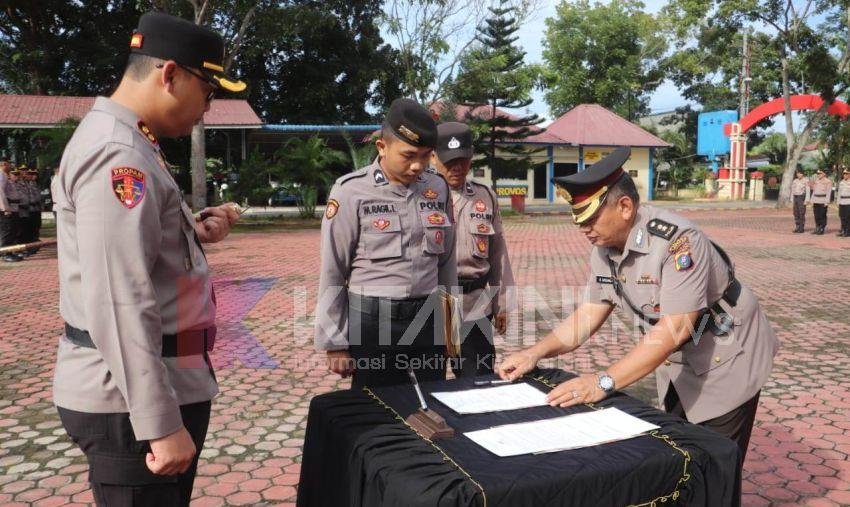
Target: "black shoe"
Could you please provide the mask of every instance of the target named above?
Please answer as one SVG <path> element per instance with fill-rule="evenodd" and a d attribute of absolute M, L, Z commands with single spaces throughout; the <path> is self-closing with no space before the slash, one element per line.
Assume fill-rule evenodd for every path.
<path fill-rule="evenodd" d="M 826 228 L 818 228 L 815 233 L 817 235 L 824 235 L 825 229 Z"/>
<path fill-rule="evenodd" d="M 841 237 L 845 237 L 846 235 L 846 233 L 842 231 L 843 232 L 841 232 L 837 234 L 836 235 L 836 236 Z"/>
<path fill-rule="evenodd" d="M 6 262 L 10 263 L 15 262 L 20 262 L 22 259 L 16 256 L 11 254 L 6 254 L 8 255 L 3 256 L 3 261 Z"/>
<path fill-rule="evenodd" d="M 796 233 L 802 233 L 804 232 L 803 228 L 799 227 L 797 228 L 796 228 L 791 232 Z"/>

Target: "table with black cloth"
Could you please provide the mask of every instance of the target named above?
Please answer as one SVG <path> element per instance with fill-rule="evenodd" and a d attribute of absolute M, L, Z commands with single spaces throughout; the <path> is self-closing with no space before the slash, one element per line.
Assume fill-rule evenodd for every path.
<path fill-rule="evenodd" d="M 403 421 L 418 408 L 418 400 L 411 385 L 334 392 L 314 397 L 310 405 L 298 493 L 297 507 L 386 506 L 594 506 L 736 506 L 740 504 L 739 452 L 735 443 L 716 433 L 660 411 L 620 392 L 596 404 L 567 408 L 542 407 L 484 414 L 458 415 L 426 393 L 473 388 L 471 378 L 421 383 L 431 410 L 438 411 L 455 430 L 454 438 L 425 440 Z M 661 428 L 633 439 L 586 448 L 533 455 L 499 458 L 462 435 L 467 432 L 504 424 L 544 419 L 614 406 Z M 537 370 L 522 379 L 545 392 L 575 375 L 559 370 Z"/>

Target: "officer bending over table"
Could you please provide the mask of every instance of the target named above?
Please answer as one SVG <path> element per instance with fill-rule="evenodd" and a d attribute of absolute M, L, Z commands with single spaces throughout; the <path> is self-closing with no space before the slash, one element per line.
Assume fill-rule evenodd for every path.
<path fill-rule="evenodd" d="M 558 386 L 547 395 L 551 405 L 568 406 L 598 401 L 655 371 L 658 396 L 667 411 L 735 440 L 740 449 L 743 465 L 761 390 L 769 375 L 779 343 L 753 292 L 736 279 L 733 266 L 727 255 L 691 222 L 671 212 L 641 204 L 635 184 L 622 167 L 630 155 L 630 149 L 624 146 L 583 172 L 554 179 L 569 193 L 574 221 L 592 245 L 585 301 L 547 337 L 528 349 L 511 355 L 497 368 L 500 377 L 513 380 L 532 370 L 539 360 L 574 351 L 599 329 L 616 306 L 638 323 L 645 336 L 622 358 L 596 374 L 583 374 Z"/>

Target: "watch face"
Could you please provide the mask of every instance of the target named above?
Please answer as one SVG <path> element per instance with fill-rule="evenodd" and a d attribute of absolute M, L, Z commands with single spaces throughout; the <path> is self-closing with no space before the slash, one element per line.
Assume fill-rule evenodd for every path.
<path fill-rule="evenodd" d="M 604 375 L 599 378 L 599 385 L 603 390 L 608 391 L 612 390 L 614 386 L 614 382 L 612 378 L 608 375 Z"/>

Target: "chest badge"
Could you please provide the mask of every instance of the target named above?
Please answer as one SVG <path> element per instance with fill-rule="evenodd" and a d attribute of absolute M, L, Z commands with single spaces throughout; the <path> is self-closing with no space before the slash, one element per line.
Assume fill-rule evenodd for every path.
<path fill-rule="evenodd" d="M 422 195 L 426 198 L 429 199 L 435 199 L 438 197 L 438 193 L 432 189 L 430 188 L 429 188 L 424 191 Z"/>
<path fill-rule="evenodd" d="M 391 225 L 391 224 L 390 220 L 385 219 L 381 218 L 374 221 L 373 222 L 374 227 L 378 229 L 383 231 L 384 230 Z"/>
<path fill-rule="evenodd" d="M 640 278 L 634 283 L 641 285 L 656 285 L 658 284 L 657 280 L 656 280 L 649 275 L 641 275 Z"/>
<path fill-rule="evenodd" d="M 433 225 L 444 225 L 445 223 L 445 217 L 439 213 L 434 213 L 430 214 L 427 218 L 428 222 Z"/>
<path fill-rule="evenodd" d="M 477 212 L 482 213 L 486 212 L 487 208 L 485 203 L 481 200 L 479 198 L 474 204 L 474 208 Z"/>
<path fill-rule="evenodd" d="M 479 223 L 477 227 L 478 232 L 484 234 L 489 233 L 490 229 L 488 225 L 483 223 Z"/>

